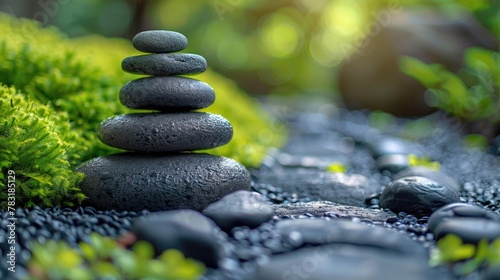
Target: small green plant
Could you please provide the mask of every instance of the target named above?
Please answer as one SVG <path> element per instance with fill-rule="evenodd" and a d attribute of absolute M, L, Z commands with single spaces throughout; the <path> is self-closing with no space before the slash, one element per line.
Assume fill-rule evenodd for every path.
<path fill-rule="evenodd" d="M 328 172 L 337 173 L 344 173 L 346 172 L 348 168 L 344 164 L 336 162 L 334 162 L 332 163 L 326 167 L 326 169 Z"/>
<path fill-rule="evenodd" d="M 130 250 L 120 247 L 115 240 L 109 237 L 103 237 L 96 233 L 91 233 L 89 243 L 80 243 L 78 248 L 72 248 L 65 242 L 48 241 L 44 244 L 35 244 L 32 251 L 32 257 L 28 265 L 30 273 L 26 280 L 45 279 L 77 279 L 81 280 L 104 279 L 135 279 L 176 280 L 181 279 L 185 280 L 198 279 L 204 274 L 205 268 L 201 263 L 185 258 L 181 252 L 171 249 L 162 253 L 158 258 L 154 258 L 154 249 L 150 243 L 143 241 L 136 242 Z"/>
<path fill-rule="evenodd" d="M 426 156 L 420 157 L 417 156 L 413 154 L 409 154 L 408 157 L 408 163 L 410 167 L 425 167 L 432 170 L 437 171 L 441 170 L 440 169 L 440 164 L 439 162 L 430 160 L 430 158 Z"/>
<path fill-rule="evenodd" d="M 469 244 L 464 244 L 460 237 L 452 234 L 448 234 L 437 242 L 437 246 L 431 253 L 431 257 L 428 263 L 432 266 L 436 266 L 444 264 L 448 264 L 454 266 L 456 272 L 462 275 L 468 274 L 484 266 L 490 266 L 492 267 L 500 264 L 500 238 L 495 239 L 493 242 L 489 243 L 486 239 L 482 239 L 477 245 Z"/>
<path fill-rule="evenodd" d="M 402 57 L 400 67 L 403 72 L 412 77 L 428 88 L 432 96 L 430 105 L 435 106 L 463 120 L 469 121 L 482 120 L 487 120 L 494 124 L 500 124 L 500 96 L 499 92 L 500 84 L 500 53 L 485 49 L 479 48 L 470 48 L 466 50 L 464 58 L 465 64 L 464 68 L 457 74 L 452 73 L 439 64 L 427 64 L 413 57 Z"/>
<path fill-rule="evenodd" d="M 83 178 L 83 174 L 71 171 L 66 151 L 71 145 L 60 135 L 67 135 L 67 137 L 77 137 L 69 128 L 67 121 L 67 115 L 58 113 L 48 106 L 33 102 L 11 87 L 0 85 L 0 111 L 3 116 L 0 120 L 0 208 L 14 207 L 51 206 L 58 205 L 71 206 L 82 201 L 85 196 L 75 187 Z M 8 199 L 7 182 L 14 183 L 9 185 L 9 190 L 15 191 L 15 201 Z M 6 173 L 10 175 L 8 181 L 6 177 Z"/>

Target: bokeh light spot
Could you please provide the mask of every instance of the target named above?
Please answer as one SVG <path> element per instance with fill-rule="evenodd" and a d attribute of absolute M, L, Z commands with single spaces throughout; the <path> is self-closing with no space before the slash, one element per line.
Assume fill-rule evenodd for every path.
<path fill-rule="evenodd" d="M 363 23 L 363 11 L 355 1 L 349 0 L 338 0 L 334 1 L 327 7 L 323 16 L 323 22 L 326 28 L 330 30 L 335 31 L 344 36 L 352 36 L 361 30 Z"/>
<path fill-rule="evenodd" d="M 299 42 L 299 33 L 297 24 L 287 15 L 278 12 L 266 18 L 263 23 L 260 32 L 260 41 L 262 50 L 277 58 L 283 58 L 291 55 L 298 48 Z"/>

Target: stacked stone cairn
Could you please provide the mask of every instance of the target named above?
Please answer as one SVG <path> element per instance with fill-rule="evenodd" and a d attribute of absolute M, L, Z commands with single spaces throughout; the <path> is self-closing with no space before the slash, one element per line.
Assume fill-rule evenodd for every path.
<path fill-rule="evenodd" d="M 101 123 L 98 132 L 99 139 L 107 145 L 129 151 L 117 154 L 95 158 L 82 164 L 77 170 L 87 175 L 79 187 L 88 198 L 83 203 L 101 210 L 134 211 L 145 209 L 155 211 L 177 209 L 191 209 L 200 211 L 210 204 L 230 193 L 240 190 L 249 190 L 250 186 L 249 174 L 244 167 L 232 159 L 207 154 L 190 152 L 221 146 L 229 142 L 233 134 L 232 127 L 228 120 L 219 115 L 193 111 L 210 106 L 215 100 L 214 90 L 207 83 L 178 75 L 191 75 L 205 72 L 207 65 L 206 60 L 201 56 L 193 54 L 175 53 L 186 48 L 188 42 L 185 36 L 177 32 L 158 30 L 140 32 L 132 40 L 133 45 L 137 50 L 151 54 L 128 57 L 123 60 L 121 69 L 130 73 L 150 76 L 133 80 L 122 87 L 119 94 L 120 101 L 125 106 L 133 109 L 154 110 L 154 112 L 129 113 L 113 117 Z"/>

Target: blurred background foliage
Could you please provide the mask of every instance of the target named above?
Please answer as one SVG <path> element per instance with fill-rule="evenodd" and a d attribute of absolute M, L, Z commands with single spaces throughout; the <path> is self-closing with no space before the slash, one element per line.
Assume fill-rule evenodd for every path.
<path fill-rule="evenodd" d="M 255 95 L 268 94 L 297 94 L 319 96 L 331 95 L 336 85 L 335 73 L 338 65 L 363 45 L 363 41 L 372 30 L 390 19 L 391 14 L 383 11 L 398 13 L 406 6 L 435 6 L 448 14 L 466 9 L 472 11 L 483 24 L 499 38 L 500 30 L 498 6 L 500 1 L 490 0 L 295 0 L 208 0 L 196 1 L 174 0 L 41 0 L 1 0 L 0 10 L 39 20 L 45 25 L 55 25 L 71 37 L 94 34 L 131 39 L 137 32 L 148 29 L 165 29 L 178 31 L 187 35 L 190 41 L 188 51 L 205 56 L 211 68 L 234 80 L 247 92 Z"/>

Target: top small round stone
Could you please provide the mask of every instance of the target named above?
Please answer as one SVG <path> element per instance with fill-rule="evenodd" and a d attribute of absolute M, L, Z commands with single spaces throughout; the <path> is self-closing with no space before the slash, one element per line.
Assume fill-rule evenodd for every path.
<path fill-rule="evenodd" d="M 133 37 L 132 42 L 135 49 L 143 52 L 154 53 L 168 53 L 180 51 L 186 48 L 188 43 L 187 38 L 183 34 L 176 32 L 172 31 L 158 30 L 142 31 Z"/>

